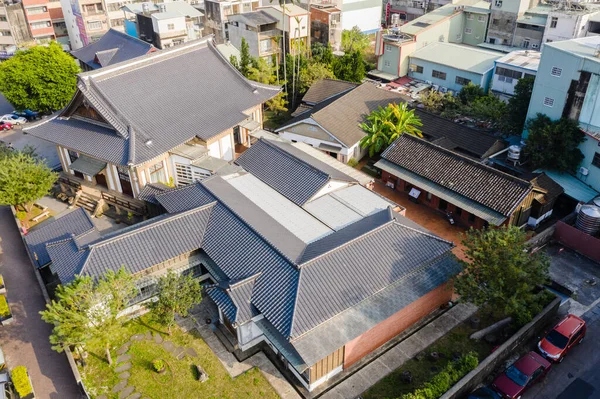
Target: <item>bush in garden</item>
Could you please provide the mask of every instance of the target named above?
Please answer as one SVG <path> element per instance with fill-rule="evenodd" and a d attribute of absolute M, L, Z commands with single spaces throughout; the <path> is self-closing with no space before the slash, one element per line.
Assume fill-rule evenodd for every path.
<path fill-rule="evenodd" d="M 5 295 L 0 295 L 0 317 L 6 317 L 10 315 L 10 311 Z"/>
<path fill-rule="evenodd" d="M 164 361 L 160 359 L 157 359 L 152 362 L 155 371 L 159 372 L 163 370 L 165 366 L 164 363 Z"/>
<path fill-rule="evenodd" d="M 34 392 L 32 387 L 28 376 L 27 371 L 25 366 L 18 366 L 12 370 L 11 374 L 13 382 L 14 387 L 18 394 L 22 398 Z"/>

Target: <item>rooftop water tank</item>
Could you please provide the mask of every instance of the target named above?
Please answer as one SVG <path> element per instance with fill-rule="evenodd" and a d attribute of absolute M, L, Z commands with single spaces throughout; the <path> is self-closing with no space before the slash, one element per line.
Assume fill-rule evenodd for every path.
<path fill-rule="evenodd" d="M 507 154 L 508 159 L 512 160 L 517 161 L 519 160 L 521 151 L 521 147 L 517 145 L 511 145 L 508 150 L 508 156 Z"/>
<path fill-rule="evenodd" d="M 600 196 L 593 199 L 593 204 L 599 207 L 600 207 Z"/>
<path fill-rule="evenodd" d="M 593 205 L 585 205 L 581 207 L 577 216 L 576 227 L 580 230 L 585 232 L 591 235 L 597 234 L 600 230 L 600 207 Z"/>

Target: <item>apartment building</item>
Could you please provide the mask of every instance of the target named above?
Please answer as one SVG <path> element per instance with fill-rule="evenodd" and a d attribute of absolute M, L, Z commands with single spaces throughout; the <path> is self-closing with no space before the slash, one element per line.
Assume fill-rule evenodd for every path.
<path fill-rule="evenodd" d="M 493 73 L 491 89 L 494 94 L 503 100 L 507 100 L 514 95 L 515 87 L 519 79 L 524 78 L 531 77 L 535 78 L 540 61 L 541 53 L 537 51 L 529 50 L 518 50 L 510 53 L 496 60 Z"/>
<path fill-rule="evenodd" d="M 100 0 L 60 0 L 64 15 L 64 20 L 68 33 L 71 49 L 75 50 L 97 40 L 105 34 L 109 28 L 108 18 L 105 10 L 104 3 Z"/>
<path fill-rule="evenodd" d="M 318 42 L 325 45 L 330 44 L 334 50 L 339 50 L 341 43 L 342 26 L 341 21 L 342 11 L 334 5 L 332 1 L 328 0 L 324 0 L 317 4 L 311 4 L 310 15 L 310 25 L 311 43 Z"/>
<path fill-rule="evenodd" d="M 19 45 L 32 39 L 29 30 L 22 3 L 7 3 L 0 3 L 0 59 L 5 59 L 13 55 Z"/>
<path fill-rule="evenodd" d="M 220 44 L 225 42 L 228 37 L 228 26 L 227 21 L 230 16 L 245 13 L 256 11 L 259 8 L 260 4 L 259 0 L 236 0 L 232 1 L 224 0 L 204 0 L 205 26 L 205 34 L 210 34 L 214 35 L 216 42 Z"/>
<path fill-rule="evenodd" d="M 260 9 L 272 16 L 278 21 L 276 27 L 282 31 L 285 44 L 285 53 L 296 54 L 297 51 L 304 52 L 310 44 L 309 24 L 310 15 L 307 10 L 297 5 L 291 4 L 286 4 L 283 8 L 277 4 L 261 7 Z"/>
<path fill-rule="evenodd" d="M 229 26 L 229 38 L 232 45 L 240 50 L 243 38 L 248 44 L 250 53 L 253 57 L 262 58 L 270 63 L 279 64 L 281 50 L 279 45 L 282 32 L 277 26 L 278 20 L 268 13 L 263 10 L 230 16 L 228 24 Z"/>

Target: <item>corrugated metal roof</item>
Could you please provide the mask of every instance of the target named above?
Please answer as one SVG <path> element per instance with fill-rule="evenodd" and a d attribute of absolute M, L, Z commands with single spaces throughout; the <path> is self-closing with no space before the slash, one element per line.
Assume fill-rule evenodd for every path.
<path fill-rule="evenodd" d="M 47 221 L 30 231 L 25 236 L 25 240 L 29 251 L 33 259 L 37 258 L 38 266 L 42 266 L 50 262 L 50 258 L 46 249 L 46 243 L 72 238 L 72 235 L 77 236 L 96 229 L 89 215 L 85 209 L 81 208 L 77 208 L 51 221 Z"/>
<path fill-rule="evenodd" d="M 461 155 L 415 137 L 404 134 L 382 153 L 382 158 L 406 170 L 416 174 L 438 185 L 470 199 L 506 216 L 510 216 L 511 212 L 522 202 L 532 189 L 532 183 L 517 178 L 475 161 Z"/>
<path fill-rule="evenodd" d="M 586 203 L 600 195 L 598 192 L 573 176 L 566 173 L 560 173 L 548 170 L 541 171 L 544 173 L 563 188 L 565 194 L 577 200 Z"/>
<path fill-rule="evenodd" d="M 88 157 L 84 155 L 80 155 L 69 167 L 70 169 L 86 174 L 90 176 L 94 176 L 104 169 L 106 168 L 107 163 L 102 161 L 97 160 L 93 158 Z"/>
<path fill-rule="evenodd" d="M 414 52 L 410 56 L 411 59 L 418 59 L 457 69 L 479 74 L 483 74 L 494 68 L 494 61 L 500 58 L 503 54 L 496 52 L 480 49 L 476 47 L 443 42 L 434 42 Z"/>

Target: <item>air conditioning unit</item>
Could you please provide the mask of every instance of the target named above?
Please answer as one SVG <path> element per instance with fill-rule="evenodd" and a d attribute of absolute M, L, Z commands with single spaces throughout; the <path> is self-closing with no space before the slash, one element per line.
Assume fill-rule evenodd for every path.
<path fill-rule="evenodd" d="M 579 173 L 581 173 L 581 175 L 586 176 L 589 174 L 589 170 L 588 169 L 584 167 L 580 167 L 579 169 Z"/>

